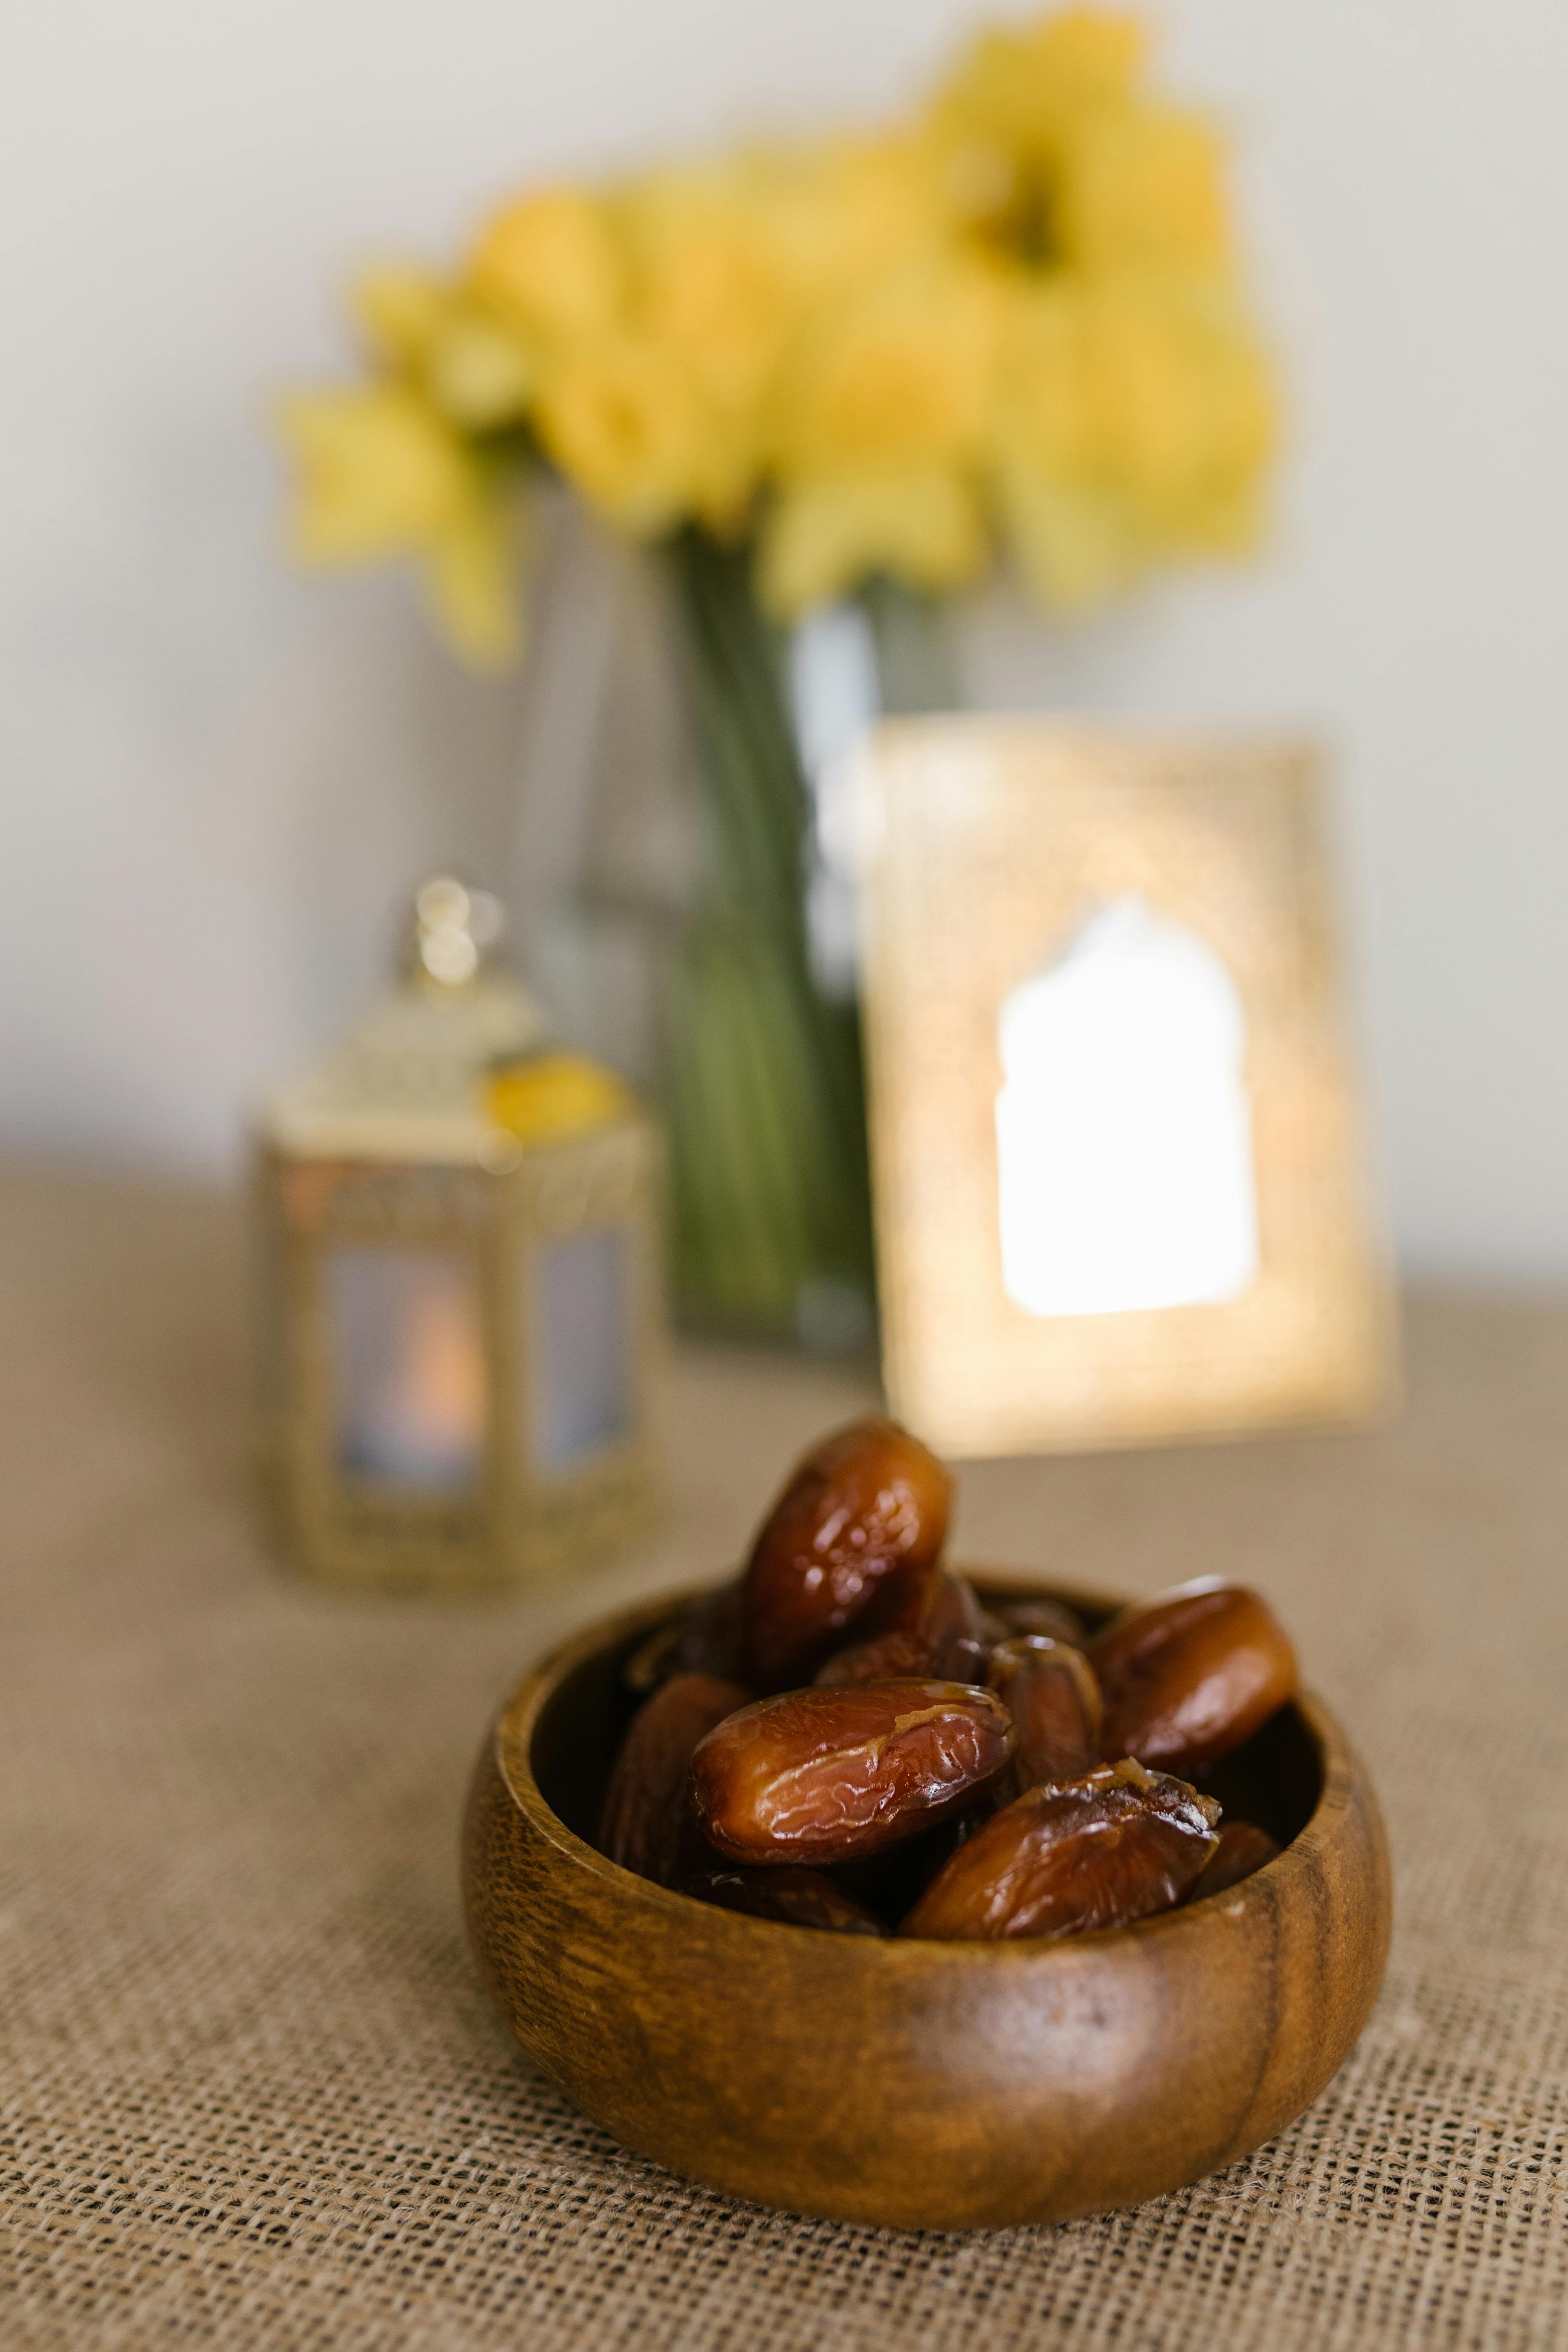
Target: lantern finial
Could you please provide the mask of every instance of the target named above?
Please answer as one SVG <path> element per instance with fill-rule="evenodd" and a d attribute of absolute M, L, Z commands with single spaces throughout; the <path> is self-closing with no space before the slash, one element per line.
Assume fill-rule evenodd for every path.
<path fill-rule="evenodd" d="M 489 892 L 468 887 L 449 873 L 428 877 L 416 891 L 413 903 L 409 964 L 416 978 L 442 990 L 465 987 L 477 977 L 487 950 L 497 940 L 504 926 L 504 915 L 500 900 Z"/>

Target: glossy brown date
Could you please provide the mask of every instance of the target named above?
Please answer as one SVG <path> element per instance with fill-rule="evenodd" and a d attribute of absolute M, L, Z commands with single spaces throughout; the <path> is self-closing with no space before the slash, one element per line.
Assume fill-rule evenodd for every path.
<path fill-rule="evenodd" d="M 913 1630 L 903 1629 L 849 1644 L 831 1654 L 814 1677 L 816 1688 L 832 1688 L 864 1685 L 895 1679 L 919 1678 L 934 1675 L 935 1664 L 931 1644 Z"/>
<path fill-rule="evenodd" d="M 1098 1763 L 1102 1703 L 1098 1681 L 1080 1650 L 1041 1634 L 1016 1636 L 991 1652 L 988 1683 L 1007 1703 L 1017 1732 L 1017 1748 L 1012 1769 L 1018 1792 L 1045 1781 L 1071 1781 L 1081 1778 Z"/>
<path fill-rule="evenodd" d="M 901 1921 L 900 1937 L 944 1940 L 1056 1937 L 1128 1923 L 1177 1905 L 1192 1886 L 1215 1847 L 1218 1805 L 1180 1781 L 1125 1759 L 1066 1786 L 1045 1784 L 1029 1790 L 984 1825 L 953 1854 Z"/>
<path fill-rule="evenodd" d="M 704 1673 L 732 1680 L 738 1675 L 742 1582 L 739 1575 L 708 1593 L 651 1634 L 631 1653 L 621 1675 L 627 1689 L 641 1697 L 676 1674 Z"/>
<path fill-rule="evenodd" d="M 712 1861 L 689 1808 L 688 1784 L 693 1753 L 701 1738 L 749 1700 L 750 1694 L 734 1683 L 701 1673 L 672 1675 L 647 1699 L 632 1721 L 616 1761 L 601 1815 L 598 1845 L 606 1857 L 641 1876 L 668 1886 Z"/>
<path fill-rule="evenodd" d="M 678 1618 L 649 1635 L 633 1650 L 622 1666 L 622 1680 L 626 1689 L 640 1699 L 647 1696 L 675 1671 L 674 1654 L 683 1629 L 683 1621 Z"/>
<path fill-rule="evenodd" d="M 892 1421 L 872 1417 L 835 1432 L 800 1461 L 757 1536 L 744 1579 L 741 1678 L 765 1691 L 781 1690 L 807 1681 L 884 1580 L 900 1569 L 919 1569 L 934 1560 L 945 1535 L 951 1494 L 949 1475 L 925 1446 Z"/>
<path fill-rule="evenodd" d="M 1231 1820 L 1221 1827 L 1218 1845 L 1192 1888 L 1188 1900 L 1194 1903 L 1230 1889 L 1276 1859 L 1281 1850 L 1274 1839 L 1259 1826 L 1245 1820 Z"/>
<path fill-rule="evenodd" d="M 692 1760 L 691 1782 L 696 1815 L 708 1839 L 727 1858 L 746 1863 L 836 1863 L 875 1854 L 942 1820 L 1005 1768 L 1016 1739 L 1007 1708 L 992 1692 L 931 1679 L 911 1679 L 868 1685 L 795 1691 L 757 1702 L 731 1716 L 701 1741 Z"/>
<path fill-rule="evenodd" d="M 1037 1634 L 1080 1648 L 1085 1646 L 1086 1630 L 1077 1612 L 1063 1602 L 1042 1599 L 1002 1601 L 996 1604 L 996 1612 L 1011 1635 Z"/>
<path fill-rule="evenodd" d="M 1247 1740 L 1296 1691 L 1296 1661 L 1289 1639 L 1265 1601 L 1247 1588 L 1208 1578 L 1121 1612 L 1092 1639 L 1088 1651 L 1106 1701 L 1100 1748 L 1106 1756 L 1132 1755 L 1149 1766 L 1189 1773 L 1213 1762 Z"/>
<path fill-rule="evenodd" d="M 786 1864 L 770 1869 L 735 1868 L 710 1871 L 688 1884 L 681 1891 L 702 1902 L 752 1916 L 788 1925 L 855 1935 L 884 1936 L 885 1927 L 868 1909 L 822 1873 Z"/>
<path fill-rule="evenodd" d="M 933 1566 L 918 1570 L 901 1570 L 884 1582 L 856 1622 L 865 1636 L 834 1652 L 817 1671 L 817 1686 L 831 1687 L 910 1676 L 977 1683 L 984 1681 L 990 1650 L 983 1636 L 983 1614 L 968 1582 Z"/>

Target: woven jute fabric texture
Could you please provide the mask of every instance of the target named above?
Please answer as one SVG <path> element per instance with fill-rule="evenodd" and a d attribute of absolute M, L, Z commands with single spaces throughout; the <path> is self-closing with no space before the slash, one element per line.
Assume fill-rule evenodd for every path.
<path fill-rule="evenodd" d="M 1283 2352 L 1347 2346 L 1540 2347 L 1568 2343 L 1568 1311 L 1434 1299 L 1411 1309 L 1407 1412 L 1380 1433 L 971 1468 L 963 1478 L 959 1549 L 1131 1591 L 1215 1569 L 1246 1575 L 1273 1596 L 1381 1790 L 1396 1863 L 1397 1927 L 1386 1991 L 1353 2059 L 1310 2114 L 1247 2162 L 1142 2209 L 1057 2229 L 922 2236 L 826 2225 L 731 2203 L 623 2152 L 572 2110 L 510 2043 L 487 2008 L 464 1944 L 456 1882 L 457 1827 L 473 1752 L 497 1699 L 542 1645 L 604 1607 L 728 1563 L 792 1450 L 860 1400 L 853 1376 L 738 1358 L 688 1356 L 678 1373 L 674 1522 L 646 1556 L 595 1578 L 488 1607 L 340 1598 L 289 1580 L 270 1556 L 248 1500 L 239 1221 L 221 1201 L 26 1178 L 0 1188 L 0 2346 L 82 2351 L 152 2345 L 733 2352 L 1054 2345 Z"/>

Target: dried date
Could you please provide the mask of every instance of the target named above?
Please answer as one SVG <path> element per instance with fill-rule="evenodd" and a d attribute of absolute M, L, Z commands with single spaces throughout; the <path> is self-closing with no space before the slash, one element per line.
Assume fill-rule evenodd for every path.
<path fill-rule="evenodd" d="M 825 1688 L 910 1676 L 977 1683 L 984 1681 L 990 1649 L 984 1637 L 982 1612 L 967 1580 L 933 1567 L 896 1572 L 873 1597 L 858 1623 L 866 1636 L 834 1652 L 816 1674 L 816 1684 Z"/>
<path fill-rule="evenodd" d="M 883 1924 L 864 1905 L 822 1873 L 791 1865 L 765 1869 L 740 1867 L 710 1871 L 688 1884 L 683 1890 L 699 1901 L 770 1921 L 827 1931 L 877 1937 L 887 1934 Z"/>
<path fill-rule="evenodd" d="M 674 1671 L 706 1673 L 734 1680 L 745 1680 L 740 1670 L 744 1580 L 737 1574 L 699 1602 L 683 1626 L 673 1654 Z"/>
<path fill-rule="evenodd" d="M 773 1692 L 807 1681 L 887 1579 L 899 1570 L 919 1570 L 935 1559 L 945 1535 L 951 1496 L 949 1475 L 925 1446 L 892 1421 L 871 1417 L 833 1433 L 802 1458 L 763 1526 L 745 1572 L 742 1618 L 742 1678 Z"/>
<path fill-rule="evenodd" d="M 999 1601 L 995 1611 L 1011 1635 L 1037 1634 L 1083 1649 L 1086 1639 L 1085 1625 L 1076 1611 L 1064 1603 L 1046 1599 Z"/>
<path fill-rule="evenodd" d="M 742 1587 L 741 1578 L 736 1577 L 710 1591 L 672 1621 L 659 1627 L 633 1651 L 623 1670 L 623 1682 L 632 1693 L 644 1696 L 674 1675 L 700 1672 L 734 1680 L 738 1673 Z"/>
<path fill-rule="evenodd" d="M 1278 1843 L 1266 1831 L 1249 1821 L 1234 1820 L 1225 1822 L 1220 1832 L 1218 1845 L 1192 1888 L 1188 1901 L 1194 1903 L 1230 1889 L 1277 1858 L 1281 1851 Z"/>
<path fill-rule="evenodd" d="M 1056 1937 L 1132 1922 L 1180 1903 L 1215 1850 L 1218 1805 L 1179 1780 L 1125 1759 L 1067 1785 L 1045 1784 L 1030 1790 L 974 1832 L 933 1879 L 899 1927 L 900 1937 L 944 1940 Z"/>
<path fill-rule="evenodd" d="M 678 1618 L 660 1627 L 633 1650 L 622 1667 L 622 1680 L 626 1689 L 639 1699 L 646 1698 L 676 1671 L 675 1653 L 683 1634 L 686 1620 Z"/>
<path fill-rule="evenodd" d="M 598 1843 L 606 1857 L 641 1876 L 669 1886 L 711 1860 L 689 1804 L 688 1782 L 694 1749 L 724 1718 L 746 1705 L 751 1695 L 737 1684 L 702 1673 L 673 1675 L 652 1693 L 634 1717 L 616 1761 L 601 1815 Z"/>
<path fill-rule="evenodd" d="M 820 1688 L 834 1688 L 931 1675 L 936 1671 L 930 1643 L 912 1629 L 901 1629 L 850 1644 L 834 1653 L 817 1672 L 814 1685 Z"/>
<path fill-rule="evenodd" d="M 753 1864 L 837 1863 L 878 1853 L 942 1820 L 1006 1766 L 1016 1739 L 1005 1705 L 987 1690 L 947 1682 L 912 1679 L 875 1685 L 789 1692 L 742 1708 L 702 1740 L 691 1763 L 696 1815 L 710 1843 L 729 1859 Z"/>
<path fill-rule="evenodd" d="M 991 1654 L 988 1681 L 1008 1705 L 1017 1733 L 1017 1750 L 1012 1769 L 1017 1792 L 1042 1782 L 1077 1780 L 1097 1764 L 1103 1704 L 1097 1679 L 1081 1650 L 1041 1634 L 1019 1635 L 1003 1643 Z"/>
<path fill-rule="evenodd" d="M 1218 1759 L 1249 1738 L 1296 1691 L 1296 1663 L 1289 1639 L 1266 1602 L 1249 1589 L 1208 1578 L 1121 1612 L 1092 1639 L 1089 1652 L 1105 1699 L 1102 1753 L 1132 1755 L 1147 1765 L 1190 1773 Z"/>

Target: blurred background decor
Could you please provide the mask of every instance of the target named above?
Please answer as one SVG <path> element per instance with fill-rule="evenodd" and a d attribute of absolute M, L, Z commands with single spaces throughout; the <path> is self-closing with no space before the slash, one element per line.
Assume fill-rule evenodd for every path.
<path fill-rule="evenodd" d="M 659 935 L 661 1076 L 671 1130 L 676 1287 L 689 1323 L 841 1347 L 868 1336 L 874 1284 L 851 908 L 824 857 L 817 803 L 856 725 L 879 709 L 942 707 L 955 698 L 942 607 L 1001 563 L 1016 568 L 1046 611 L 1076 614 L 1101 606 L 1161 566 L 1252 548 L 1276 426 L 1271 377 L 1243 293 L 1215 126 L 1151 89 L 1139 19 L 1080 7 L 980 36 L 921 105 L 874 131 L 764 143 L 591 185 L 554 183 L 501 205 L 448 271 L 390 264 L 361 277 L 354 310 L 370 365 L 365 381 L 291 399 L 282 419 L 299 464 L 296 546 L 323 562 L 413 555 L 447 635 L 475 663 L 507 663 L 519 649 L 520 572 L 541 486 L 557 477 L 611 530 L 655 551 L 678 633 L 703 817 L 689 890 Z"/>
<path fill-rule="evenodd" d="M 348 1036 L 271 1097 L 258 1120 L 256 1198 L 262 1464 L 282 1535 L 310 1571 L 344 1582 L 447 1589 L 510 1583 L 592 1559 L 647 1529 L 661 1502 L 662 1296 L 658 1144 L 652 1126 L 618 1078 L 583 1057 L 552 1048 L 539 1007 L 491 958 L 501 913 L 493 898 L 439 876 L 418 891 L 405 971 Z"/>
<path fill-rule="evenodd" d="M 1017 719 L 953 719 L 884 725 L 861 762 L 859 826 L 867 848 L 868 1020 L 886 1380 L 895 1410 L 942 1450 L 957 1454 L 1031 1452 L 1365 1418 L 1394 1401 L 1394 1304 L 1369 1194 L 1358 1097 L 1343 1032 L 1330 873 L 1310 748 L 1279 738 L 1151 732 Z"/>

